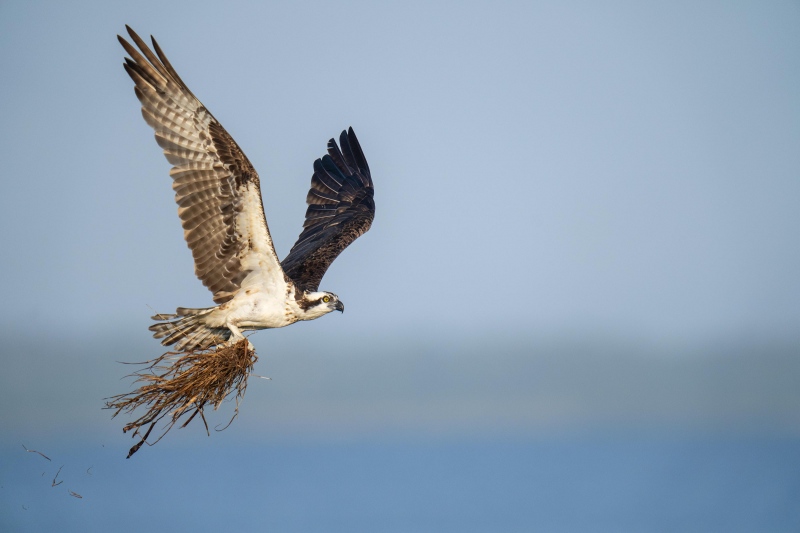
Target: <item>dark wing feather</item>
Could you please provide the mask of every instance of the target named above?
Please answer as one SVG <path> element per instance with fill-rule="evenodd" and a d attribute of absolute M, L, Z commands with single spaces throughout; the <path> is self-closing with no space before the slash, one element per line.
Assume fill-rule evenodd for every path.
<path fill-rule="evenodd" d="M 314 161 L 314 173 L 307 199 L 308 207 L 303 230 L 290 252 L 281 264 L 285 272 L 301 290 L 316 291 L 324 274 L 336 257 L 351 243 L 370 228 L 375 213 L 374 190 L 368 165 L 354 132 L 351 128 L 340 135 L 341 150 L 333 138 L 328 143 L 328 155 Z"/>
<path fill-rule="evenodd" d="M 155 131 L 156 140 L 173 166 L 170 172 L 186 241 L 193 254 L 196 276 L 214 293 L 214 301 L 219 304 L 231 299 L 247 276 L 255 271 L 264 278 L 283 277 L 264 216 L 258 176 L 250 162 L 231 136 L 192 93 L 177 74 L 156 41 L 152 39 L 155 54 L 133 30 L 126 26 L 129 34 L 139 50 L 118 35 L 119 40 L 129 55 L 124 66 L 135 84 L 135 92 L 142 105 L 142 113 L 145 120 Z"/>

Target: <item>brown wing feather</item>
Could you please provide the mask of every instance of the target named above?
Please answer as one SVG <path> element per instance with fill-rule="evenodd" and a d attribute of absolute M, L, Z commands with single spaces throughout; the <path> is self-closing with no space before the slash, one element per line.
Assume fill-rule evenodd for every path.
<path fill-rule="evenodd" d="M 347 246 L 370 228 L 375 212 L 374 191 L 368 164 L 352 128 L 342 133 L 340 137 L 341 150 L 333 138 L 328 142 L 328 154 L 314 163 L 314 173 L 307 199 L 308 207 L 303 230 L 289 254 L 282 262 L 283 269 L 301 290 L 316 291 L 322 278 L 332 262 Z"/>
<path fill-rule="evenodd" d="M 152 39 L 155 54 L 132 29 L 126 26 L 129 34 L 139 50 L 118 35 L 119 40 L 129 55 L 124 66 L 135 84 L 135 92 L 142 105 L 142 113 L 145 120 L 155 131 L 156 140 L 173 167 L 170 172 L 186 241 L 193 254 L 196 276 L 213 292 L 215 303 L 222 303 L 232 298 L 249 272 L 241 267 L 246 254 L 260 254 L 258 264 L 265 265 L 269 275 L 282 275 L 263 213 L 258 175 L 245 155 L 230 135 L 192 93 L 177 74 L 156 41 Z"/>

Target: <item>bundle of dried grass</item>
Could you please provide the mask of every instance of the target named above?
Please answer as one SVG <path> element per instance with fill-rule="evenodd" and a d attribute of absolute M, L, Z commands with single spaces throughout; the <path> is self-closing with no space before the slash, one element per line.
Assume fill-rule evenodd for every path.
<path fill-rule="evenodd" d="M 111 397 L 106 402 L 106 408 L 115 410 L 114 417 L 123 412 L 132 413 L 137 407 L 147 407 L 147 412 L 123 428 L 123 432 L 134 431 L 133 436 L 140 436 L 140 441 L 130 449 L 127 458 L 131 457 L 143 444 L 154 445 L 183 417 L 187 417 L 180 427 L 186 427 L 199 413 L 205 425 L 207 433 L 210 434 L 203 410 L 209 404 L 216 410 L 227 397 L 235 392 L 236 407 L 231 419 L 223 429 L 227 428 L 238 414 L 239 403 L 246 390 L 248 378 L 258 358 L 246 339 L 230 345 L 222 345 L 210 350 L 188 353 L 168 352 L 157 358 L 144 363 L 147 367 L 131 375 L 137 378 L 135 383 L 144 382 L 136 391 Z M 147 438 L 158 423 L 166 417 L 163 432 L 154 442 L 147 442 Z M 142 428 L 148 425 L 149 429 L 141 436 Z"/>

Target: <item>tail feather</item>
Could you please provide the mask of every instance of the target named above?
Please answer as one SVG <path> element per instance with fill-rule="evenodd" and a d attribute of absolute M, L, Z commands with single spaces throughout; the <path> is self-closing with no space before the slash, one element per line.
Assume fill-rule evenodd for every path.
<path fill-rule="evenodd" d="M 175 349 L 178 351 L 184 351 L 184 348 L 188 346 L 202 345 L 202 340 L 205 335 L 205 332 L 201 330 L 202 331 L 194 331 L 188 334 L 177 342 L 175 345 Z"/>
<path fill-rule="evenodd" d="M 175 349 L 182 351 L 204 350 L 229 339 L 232 331 L 224 327 L 213 327 L 205 324 L 204 317 L 216 308 L 193 309 L 189 308 L 178 308 L 177 314 L 157 314 L 151 318 L 161 321 L 150 326 L 149 330 L 154 332 L 153 336 L 157 339 L 163 339 L 160 344 L 167 346 L 175 344 Z"/>
<path fill-rule="evenodd" d="M 161 313 L 151 316 L 152 321 L 153 320 L 160 320 L 158 321 L 168 320 L 172 319 L 177 318 L 178 314 L 166 314 Z"/>
<path fill-rule="evenodd" d="M 180 351 L 191 351 L 191 346 L 201 346 L 210 347 L 225 341 L 230 337 L 230 331 L 222 328 L 204 328 L 191 333 L 179 341 L 174 347 Z"/>
<path fill-rule="evenodd" d="M 180 340 L 190 337 L 202 324 L 197 320 L 190 321 L 186 319 L 185 323 L 186 323 L 185 327 L 176 327 L 167 332 L 170 334 L 161 343 L 165 345 L 171 345 Z"/>
<path fill-rule="evenodd" d="M 172 316 L 184 316 L 205 314 L 216 308 L 189 308 L 179 307 L 176 311 L 176 315 Z"/>

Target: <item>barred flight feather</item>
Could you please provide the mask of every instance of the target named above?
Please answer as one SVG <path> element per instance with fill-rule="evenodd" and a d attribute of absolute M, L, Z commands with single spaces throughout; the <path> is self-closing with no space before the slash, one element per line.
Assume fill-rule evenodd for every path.
<path fill-rule="evenodd" d="M 137 34 L 128 27 L 128 32 L 136 47 L 120 37 L 120 42 L 129 55 L 124 66 L 134 83 L 145 120 L 155 131 L 155 138 L 173 168 L 170 173 L 174 181 L 173 186 L 185 237 L 196 263 L 195 273 L 214 294 L 214 300 L 217 304 L 230 300 L 237 291 L 246 275 L 238 270 L 245 255 L 254 254 L 259 257 L 252 263 L 265 265 L 265 275 L 283 276 L 269 233 L 260 198 L 257 174 L 234 140 L 184 84 L 153 38 L 154 53 Z M 253 209 L 257 212 L 248 212 L 245 220 L 238 217 L 245 209 Z M 244 195 L 255 195 L 255 201 L 242 202 Z M 258 253 L 250 247 L 253 242 L 261 242 Z M 237 228 L 237 221 L 243 220 L 246 226 Z"/>

